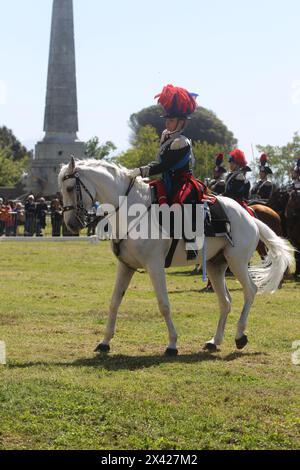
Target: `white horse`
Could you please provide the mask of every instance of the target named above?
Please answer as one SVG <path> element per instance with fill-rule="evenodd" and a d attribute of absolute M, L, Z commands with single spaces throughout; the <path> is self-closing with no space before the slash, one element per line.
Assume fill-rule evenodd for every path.
<path fill-rule="evenodd" d="M 252 217 L 235 201 L 225 197 L 219 197 L 231 224 L 233 247 L 225 237 L 206 238 L 207 260 L 207 272 L 219 301 L 220 317 L 215 335 L 204 346 L 208 351 L 215 352 L 223 340 L 227 317 L 231 309 L 231 297 L 226 285 L 225 274 L 228 267 L 242 285 L 244 296 L 244 305 L 238 322 L 235 341 L 238 349 L 243 349 L 248 341 L 245 333 L 248 315 L 257 291 L 274 292 L 278 287 L 285 271 L 292 263 L 292 250 L 286 241 L 280 238 L 262 222 Z M 111 163 L 91 159 L 76 162 L 72 156 L 70 163 L 62 167 L 59 176 L 59 183 L 62 193 L 65 210 L 64 215 L 65 223 L 74 234 L 83 228 L 86 211 L 90 210 L 94 201 L 112 205 L 118 212 L 119 208 L 119 197 L 127 195 L 129 186 L 128 207 L 139 202 L 149 207 L 151 203 L 151 193 L 149 185 L 138 177 L 133 183 L 128 170 Z M 164 318 L 168 329 L 169 343 L 165 355 L 177 355 L 177 333 L 172 320 L 165 275 L 165 259 L 172 243 L 171 239 L 131 239 L 129 234 L 128 238 L 121 243 L 117 274 L 109 311 L 109 316 L 104 338 L 97 348 L 96 352 L 109 352 L 111 339 L 114 337 L 117 314 L 119 307 L 136 269 L 143 268 L 148 272 L 155 291 L 160 311 Z M 176 249 L 171 266 L 179 266 L 201 264 L 201 252 L 197 260 L 187 261 L 184 241 L 180 240 Z M 268 257 L 260 266 L 249 268 L 248 265 L 260 239 L 268 247 Z"/>

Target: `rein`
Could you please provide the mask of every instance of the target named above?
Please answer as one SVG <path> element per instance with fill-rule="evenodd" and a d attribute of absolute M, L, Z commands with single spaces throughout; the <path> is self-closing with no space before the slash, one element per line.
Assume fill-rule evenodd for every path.
<path fill-rule="evenodd" d="M 86 220 L 88 216 L 88 211 L 85 209 L 83 204 L 82 189 L 86 192 L 91 199 L 93 205 L 95 201 L 89 190 L 85 185 L 80 178 L 78 171 L 73 173 L 64 177 L 62 181 L 66 181 L 70 179 L 75 179 L 76 199 L 76 206 L 71 205 L 63 207 L 63 213 L 73 210 L 77 211 L 76 212 L 76 217 L 80 224 L 82 228 L 88 228 L 92 225 L 97 224 L 108 216 L 108 213 L 103 214 L 105 215 L 97 216 L 91 223 L 87 224 Z M 135 183 L 136 178 L 132 178 L 124 197 L 127 197 L 131 191 Z M 118 213 L 120 209 L 120 205 L 115 209 L 115 213 Z"/>

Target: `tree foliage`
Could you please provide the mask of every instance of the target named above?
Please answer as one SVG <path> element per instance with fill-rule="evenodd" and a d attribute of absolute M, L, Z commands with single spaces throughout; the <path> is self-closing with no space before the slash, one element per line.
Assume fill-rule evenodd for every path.
<path fill-rule="evenodd" d="M 300 155 L 300 137 L 298 133 L 295 133 L 292 141 L 281 147 L 279 146 L 269 146 L 271 145 L 264 146 L 258 145 L 257 148 L 260 153 L 266 153 L 269 157 L 269 163 L 272 169 L 273 173 L 273 180 L 276 184 L 281 185 L 285 183 L 291 179 L 291 173 L 295 165 L 295 162 Z M 259 157 L 256 161 L 256 166 L 255 171 L 256 175 L 258 174 L 259 162 Z"/>
<path fill-rule="evenodd" d="M 110 154 L 112 152 L 116 150 L 116 147 L 113 142 L 109 141 L 105 142 L 104 144 L 100 144 L 100 141 L 98 137 L 92 137 L 86 144 L 86 153 L 87 157 L 93 158 L 101 160 L 107 158 Z"/>
<path fill-rule="evenodd" d="M 7 150 L 11 159 L 15 161 L 20 161 L 30 156 L 30 152 L 25 148 L 15 136 L 11 130 L 4 126 L 0 128 L 0 149 L 7 149 Z"/>
<path fill-rule="evenodd" d="M 141 127 L 132 142 L 132 146 L 127 150 L 116 157 L 114 161 L 128 168 L 133 168 L 140 167 L 146 165 L 150 162 L 156 160 L 160 144 L 159 142 L 159 138 L 154 128 L 148 125 L 144 127 Z"/>
<path fill-rule="evenodd" d="M 18 161 L 14 161 L 7 150 L 8 149 L 0 149 L 0 186 L 4 186 L 11 187 L 15 186 L 19 181 L 24 171 L 26 170 L 28 161 L 27 158 Z"/>
<path fill-rule="evenodd" d="M 195 161 L 194 175 L 204 181 L 208 178 L 210 179 L 213 178 L 213 172 L 215 165 L 216 154 L 226 152 L 226 147 L 218 145 L 219 144 L 212 145 L 205 142 L 193 142 L 193 150 Z"/>
<path fill-rule="evenodd" d="M 28 167 L 29 158 L 33 155 L 20 143 L 11 130 L 4 126 L 0 128 L 0 186 L 15 186 L 19 182 L 22 175 Z"/>
<path fill-rule="evenodd" d="M 197 141 L 206 142 L 211 145 L 220 145 L 224 146 L 229 150 L 236 146 L 237 142 L 233 134 L 217 116 L 213 112 L 198 106 L 188 123 L 184 134 L 194 142 Z M 150 125 L 155 129 L 159 137 L 164 129 L 165 123 L 161 117 L 163 113 L 162 108 L 158 105 L 145 108 L 140 111 L 131 115 L 129 124 L 132 131 L 132 140 L 135 140 L 141 128 Z"/>

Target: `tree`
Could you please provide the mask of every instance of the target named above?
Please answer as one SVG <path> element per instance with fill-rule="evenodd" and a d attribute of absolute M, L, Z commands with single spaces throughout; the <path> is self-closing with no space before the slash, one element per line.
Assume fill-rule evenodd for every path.
<path fill-rule="evenodd" d="M 228 130 L 222 121 L 212 112 L 202 107 L 198 107 L 188 123 L 184 134 L 194 142 L 197 141 L 206 142 L 211 145 L 219 144 L 218 145 L 226 146 L 227 150 L 231 150 L 238 143 L 232 132 Z M 149 125 L 155 129 L 159 137 L 164 129 L 165 124 L 164 119 L 161 118 L 163 111 L 161 107 L 157 105 L 142 109 L 140 112 L 132 114 L 130 118 L 129 125 L 132 131 L 132 141 L 136 138 L 139 132 L 140 128 Z"/>
<path fill-rule="evenodd" d="M 258 145 L 257 148 L 260 153 L 266 153 L 269 157 L 269 163 L 272 169 L 273 173 L 273 179 L 276 184 L 281 185 L 287 182 L 291 177 L 291 173 L 297 159 L 300 155 L 300 137 L 298 133 L 295 133 L 292 140 L 293 141 L 282 147 L 278 146 L 262 146 Z M 259 157 L 256 161 L 255 175 L 258 175 L 259 161 Z"/>
<path fill-rule="evenodd" d="M 131 148 L 114 158 L 114 161 L 128 168 L 133 168 L 140 167 L 146 165 L 150 162 L 156 160 L 159 148 L 159 139 L 155 129 L 148 125 L 140 128 L 137 134 L 132 142 Z"/>
<path fill-rule="evenodd" d="M 32 154 L 20 142 L 15 136 L 11 130 L 4 126 L 0 128 L 0 186 L 15 186 L 19 182 L 22 175 L 27 169 L 29 160 Z"/>
<path fill-rule="evenodd" d="M 116 147 L 113 142 L 109 141 L 105 142 L 104 144 L 100 144 L 100 141 L 98 137 L 92 137 L 86 144 L 86 153 L 87 157 L 98 159 L 104 159 L 110 155 L 110 153 L 116 150 Z"/>
<path fill-rule="evenodd" d="M 28 160 L 25 158 L 19 161 L 14 161 L 9 154 L 10 150 L 8 149 L 0 149 L 0 186 L 4 186 L 13 187 L 19 182 L 22 175 L 26 169 Z"/>
<path fill-rule="evenodd" d="M 198 142 L 193 142 L 193 150 L 195 161 L 194 175 L 203 181 L 208 178 L 213 178 L 213 172 L 215 165 L 216 155 L 219 153 L 226 153 L 226 147 L 221 146 L 216 144 L 214 145 L 209 144 L 206 142 Z"/>
<path fill-rule="evenodd" d="M 0 149 L 4 148 L 8 150 L 11 158 L 15 161 L 19 161 L 30 156 L 31 153 L 25 148 L 15 136 L 11 130 L 4 126 L 0 128 Z"/>

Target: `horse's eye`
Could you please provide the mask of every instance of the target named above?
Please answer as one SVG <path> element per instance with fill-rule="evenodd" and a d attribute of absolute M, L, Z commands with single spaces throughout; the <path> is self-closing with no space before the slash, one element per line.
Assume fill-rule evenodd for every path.
<path fill-rule="evenodd" d="M 74 187 L 68 187 L 67 190 L 68 193 L 71 193 L 74 189 Z"/>

